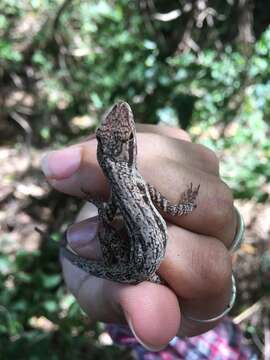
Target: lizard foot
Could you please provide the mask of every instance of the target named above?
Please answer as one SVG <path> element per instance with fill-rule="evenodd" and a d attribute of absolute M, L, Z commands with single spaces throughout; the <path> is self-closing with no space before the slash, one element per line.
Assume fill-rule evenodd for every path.
<path fill-rule="evenodd" d="M 195 203 L 197 197 L 199 192 L 200 187 L 200 183 L 197 187 L 193 188 L 193 183 L 191 182 L 187 189 L 182 195 L 181 199 L 181 203 L 186 204 L 192 204 L 195 209 L 197 206 Z"/>

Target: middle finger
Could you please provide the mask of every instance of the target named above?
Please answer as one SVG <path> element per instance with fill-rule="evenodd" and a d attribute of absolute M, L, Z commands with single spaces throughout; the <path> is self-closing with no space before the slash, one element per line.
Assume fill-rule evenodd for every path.
<path fill-rule="evenodd" d="M 181 311 L 184 320 L 185 316 L 201 319 L 210 318 L 222 313 L 229 303 L 231 295 L 231 290 L 232 286 L 231 281 L 232 267 L 230 254 L 221 242 L 214 238 L 207 236 L 195 234 L 177 226 L 168 224 L 169 236 L 169 240 L 167 246 L 165 259 L 161 264 L 159 270 L 160 275 L 168 283 L 180 300 Z M 185 325 L 188 321 L 182 323 Z M 198 324 L 195 324 L 199 330 Z"/>

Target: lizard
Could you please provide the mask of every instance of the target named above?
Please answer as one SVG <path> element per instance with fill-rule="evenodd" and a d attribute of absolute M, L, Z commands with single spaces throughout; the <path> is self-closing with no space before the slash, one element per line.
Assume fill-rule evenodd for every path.
<path fill-rule="evenodd" d="M 191 213 L 196 207 L 196 199 L 199 191 L 200 185 L 194 188 L 192 183 L 187 187 L 178 204 L 172 204 L 153 186 L 145 181 L 138 170 L 137 161 L 137 143 L 135 123 L 132 111 L 128 103 L 120 100 L 109 111 L 104 117 L 100 127 L 96 130 L 97 148 L 97 160 L 110 186 L 110 196 L 107 203 L 97 200 L 93 200 L 87 195 L 86 199 L 97 205 L 100 224 L 98 232 L 102 255 L 102 260 L 90 260 L 76 254 L 67 248 L 66 234 L 60 249 L 60 254 L 66 258 L 73 264 L 91 275 L 122 283 L 136 284 L 146 280 L 156 283 L 164 283 L 156 272 L 165 256 L 166 247 L 168 236 L 166 223 L 161 214 L 161 210 L 170 215 L 177 216 Z M 128 234 L 124 239 L 121 235 L 122 229 L 118 229 L 115 225 L 115 219 L 120 217 Z"/>

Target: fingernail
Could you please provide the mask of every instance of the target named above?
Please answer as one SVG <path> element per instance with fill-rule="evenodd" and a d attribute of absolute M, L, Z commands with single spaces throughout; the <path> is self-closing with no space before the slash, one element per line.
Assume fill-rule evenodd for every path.
<path fill-rule="evenodd" d="M 98 223 L 97 221 L 93 219 L 93 221 L 89 221 L 89 220 L 78 223 L 71 226 L 70 227 L 67 231 L 67 241 L 72 248 L 81 248 L 85 246 L 85 245 L 89 245 L 89 241 L 90 241 L 96 238 L 98 230 Z"/>
<path fill-rule="evenodd" d="M 140 344 L 145 348 L 150 351 L 157 352 L 163 350 L 167 345 L 156 346 L 151 344 L 147 344 L 143 341 L 140 338 L 136 333 L 132 323 L 131 319 L 127 313 L 125 313 L 127 321 L 131 331 L 132 331 L 133 335 Z"/>
<path fill-rule="evenodd" d="M 41 165 L 43 171 L 46 177 L 53 179 L 64 179 L 69 177 L 75 173 L 78 169 L 80 165 L 81 159 L 81 148 L 74 146 L 65 149 L 51 152 L 45 155 L 42 160 Z"/>

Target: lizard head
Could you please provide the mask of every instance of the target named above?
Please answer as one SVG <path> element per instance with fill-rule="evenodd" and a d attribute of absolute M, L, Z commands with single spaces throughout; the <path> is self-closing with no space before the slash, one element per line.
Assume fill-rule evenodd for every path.
<path fill-rule="evenodd" d="M 135 162 L 136 154 L 136 133 L 134 120 L 132 111 L 128 103 L 120 101 L 114 105 L 104 117 L 100 127 L 96 130 L 96 137 L 98 141 L 98 147 L 97 152 L 98 156 L 98 160 L 104 159 L 104 155 L 113 161 L 122 162 L 126 162 L 131 165 Z"/>

